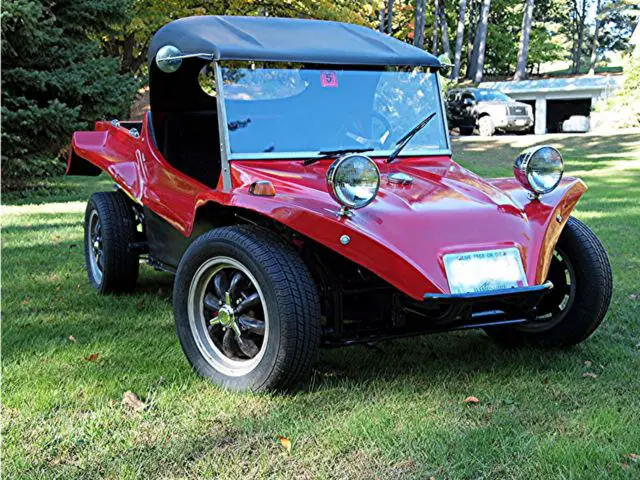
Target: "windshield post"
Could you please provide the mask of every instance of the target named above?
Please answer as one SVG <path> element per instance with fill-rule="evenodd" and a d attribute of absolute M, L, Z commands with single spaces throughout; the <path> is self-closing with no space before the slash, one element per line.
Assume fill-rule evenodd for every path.
<path fill-rule="evenodd" d="M 229 162 L 231 152 L 230 151 L 229 135 L 228 131 L 226 110 L 223 89 L 223 80 L 222 71 L 219 62 L 214 62 L 214 72 L 216 84 L 216 94 L 217 112 L 220 146 L 221 170 L 221 174 L 223 182 L 223 191 L 230 191 L 232 186 Z"/>
<path fill-rule="evenodd" d="M 448 125 L 448 120 L 446 112 L 446 106 L 444 96 L 442 91 L 442 87 L 441 80 L 439 72 L 435 73 L 437 79 L 436 83 L 437 87 L 437 92 L 440 99 L 440 114 L 442 118 L 443 123 L 446 142 L 446 149 L 451 153 L 450 131 Z"/>

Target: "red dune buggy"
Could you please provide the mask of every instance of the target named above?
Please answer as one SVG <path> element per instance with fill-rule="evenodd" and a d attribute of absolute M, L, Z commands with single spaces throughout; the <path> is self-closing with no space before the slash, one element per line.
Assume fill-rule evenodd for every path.
<path fill-rule="evenodd" d="M 611 299 L 612 277 L 606 253 L 594 234 L 570 214 L 587 187 L 580 179 L 563 177 L 563 159 L 556 149 L 541 146 L 524 152 L 514 161 L 514 178 L 483 179 L 452 161 L 439 80 L 440 59 L 373 30 L 341 23 L 295 19 L 209 16 L 178 19 L 157 31 L 149 49 L 150 111 L 141 122 L 99 121 L 94 130 L 74 133 L 67 171 L 68 175 L 110 175 L 118 186 L 115 192 L 93 194 L 87 206 L 85 222 L 86 261 L 90 282 L 100 293 L 129 292 L 135 288 L 141 257 L 154 267 L 175 274 L 173 302 L 177 331 L 183 350 L 197 372 L 226 388 L 255 390 L 293 387 L 308 373 L 318 349 L 442 331 L 480 328 L 505 345 L 567 346 L 585 340 L 603 320 Z"/>

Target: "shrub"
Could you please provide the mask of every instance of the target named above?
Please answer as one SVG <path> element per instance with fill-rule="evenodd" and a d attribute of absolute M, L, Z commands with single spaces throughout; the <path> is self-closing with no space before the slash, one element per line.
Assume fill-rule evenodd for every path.
<path fill-rule="evenodd" d="M 68 144 L 72 130 L 87 128 L 97 119 L 119 117 L 127 112 L 135 92 L 135 83 L 131 76 L 118 73 L 119 59 L 103 56 L 99 40 L 110 30 L 110 26 L 122 20 L 127 13 L 127 0 L 62 0 L 4 0 L 2 7 L 2 183 L 5 188 L 14 189 L 32 183 L 35 179 L 59 173 L 65 168 L 60 158 L 61 150 Z"/>

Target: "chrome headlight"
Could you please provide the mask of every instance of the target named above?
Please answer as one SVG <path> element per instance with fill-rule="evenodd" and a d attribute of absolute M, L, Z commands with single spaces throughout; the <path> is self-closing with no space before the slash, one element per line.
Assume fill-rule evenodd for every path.
<path fill-rule="evenodd" d="M 536 146 L 522 152 L 516 159 L 514 165 L 514 173 L 516 177 L 524 187 L 537 194 L 545 194 L 554 190 L 560 182 L 563 174 L 564 169 L 563 158 L 558 150 L 549 146 Z"/>
<path fill-rule="evenodd" d="M 364 207 L 373 201 L 377 194 L 380 184 L 380 174 L 377 166 L 371 158 L 361 155 L 346 155 L 335 160 L 327 172 L 327 183 L 329 191 L 335 200 L 345 207 L 356 209 Z"/>

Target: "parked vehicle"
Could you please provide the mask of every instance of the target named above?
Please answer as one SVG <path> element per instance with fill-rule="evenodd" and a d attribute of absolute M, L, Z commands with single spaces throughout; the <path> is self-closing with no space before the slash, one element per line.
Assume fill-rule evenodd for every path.
<path fill-rule="evenodd" d="M 319 349 L 452 330 L 481 328 L 502 344 L 558 347 L 582 342 L 598 327 L 608 309 L 611 293 L 611 272 L 605 251 L 593 232 L 570 214 L 587 187 L 580 179 L 563 176 L 562 155 L 551 147 L 533 148 L 515 159 L 514 178 L 482 179 L 452 160 L 439 80 L 440 61 L 422 50 L 363 27 L 332 22 L 276 18 L 203 16 L 176 20 L 156 32 L 149 50 L 150 110 L 141 122 L 98 121 L 95 130 L 74 132 L 67 170 L 68 175 L 111 175 L 118 191 L 92 194 L 85 217 L 85 254 L 90 283 L 101 293 L 130 292 L 135 288 L 140 258 L 156 268 L 174 274 L 173 305 L 178 337 L 188 359 L 198 373 L 227 388 L 252 390 L 293 388 L 307 375 Z M 212 82 L 201 89 L 197 78 L 213 72 Z"/>
<path fill-rule="evenodd" d="M 503 132 L 525 132 L 533 128 L 534 120 L 531 105 L 515 101 L 506 95 L 495 90 L 471 88 L 468 89 L 455 89 L 450 91 L 447 96 L 447 117 L 451 128 L 458 127 L 461 135 L 471 135 L 476 128 L 481 136 L 492 136 L 496 131 Z"/>
<path fill-rule="evenodd" d="M 566 120 L 562 122 L 561 129 L 562 132 L 571 133 L 585 133 L 589 131 L 590 127 L 590 122 L 589 117 L 581 115 L 572 115 Z"/>

